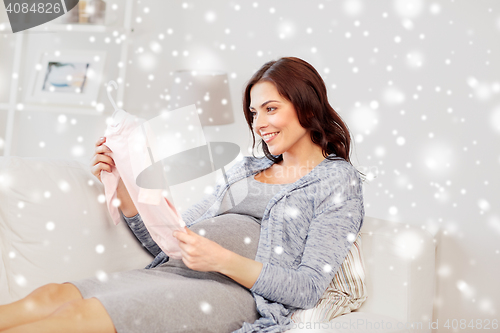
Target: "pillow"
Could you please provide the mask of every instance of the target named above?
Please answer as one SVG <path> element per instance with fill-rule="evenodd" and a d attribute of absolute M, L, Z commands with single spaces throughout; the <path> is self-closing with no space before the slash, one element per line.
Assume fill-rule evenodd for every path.
<path fill-rule="evenodd" d="M 292 314 L 291 319 L 296 323 L 328 322 L 337 317 L 350 312 L 359 308 L 367 298 L 367 292 L 365 282 L 364 264 L 362 257 L 362 250 L 361 233 L 359 233 L 346 258 L 337 272 L 332 281 L 314 308 L 297 310 Z"/>

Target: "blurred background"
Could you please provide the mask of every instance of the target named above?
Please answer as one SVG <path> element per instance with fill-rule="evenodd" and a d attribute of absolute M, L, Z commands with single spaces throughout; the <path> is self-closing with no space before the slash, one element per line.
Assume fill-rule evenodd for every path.
<path fill-rule="evenodd" d="M 434 235 L 437 246 L 437 276 L 434 321 L 439 320 L 439 332 L 464 332 L 443 327 L 446 320 L 482 320 L 498 318 L 500 291 L 494 288 L 500 275 L 500 217 L 498 199 L 500 156 L 499 140 L 500 130 L 500 3 L 494 0 L 472 1 L 387 0 L 291 1 L 280 0 L 258 1 L 176 1 L 154 0 L 129 1 L 107 0 L 105 4 L 105 20 L 90 28 L 77 22 L 70 28 L 49 23 L 36 29 L 12 34 L 4 7 L 0 11 L 0 154 L 28 157 L 70 158 L 89 164 L 98 138 L 103 135 L 113 109 L 106 95 L 106 82 L 116 80 L 122 88 L 115 99 L 128 112 L 148 120 L 175 107 L 175 72 L 181 70 L 217 71 L 226 73 L 230 97 L 225 100 L 234 117 L 233 123 L 203 127 L 205 140 L 232 142 L 239 146 L 243 155 L 252 155 L 252 137 L 242 112 L 242 90 L 253 73 L 266 62 L 284 56 L 295 56 L 310 62 L 325 79 L 331 104 L 352 130 L 353 142 L 351 161 L 356 168 L 368 176 L 364 189 L 366 215 L 421 227 Z M 71 51 L 90 53 L 90 61 L 99 62 L 96 96 L 89 95 L 88 106 L 42 101 L 32 90 L 51 55 L 60 52 L 63 56 Z M 263 156 L 260 146 L 254 150 L 256 156 Z"/>

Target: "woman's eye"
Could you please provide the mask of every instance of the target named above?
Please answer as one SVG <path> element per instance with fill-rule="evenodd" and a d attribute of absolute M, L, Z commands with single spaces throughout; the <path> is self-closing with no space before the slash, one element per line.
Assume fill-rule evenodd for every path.
<path fill-rule="evenodd" d="M 276 110 L 276 107 L 267 107 L 267 111 L 270 112 Z M 251 112 L 252 116 L 253 117 L 255 117 L 256 116 L 256 112 Z"/>

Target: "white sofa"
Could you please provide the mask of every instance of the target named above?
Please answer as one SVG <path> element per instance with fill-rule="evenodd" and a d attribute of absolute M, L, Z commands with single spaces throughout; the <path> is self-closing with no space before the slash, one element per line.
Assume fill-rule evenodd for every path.
<path fill-rule="evenodd" d="M 0 304 L 6 304 L 24 297 L 39 286 L 52 282 L 59 282 L 96 276 L 105 280 L 108 274 L 116 271 L 143 268 L 152 260 L 151 256 L 139 243 L 124 222 L 116 226 L 112 222 L 103 200 L 103 186 L 89 171 L 89 166 L 69 159 L 24 158 L 16 157 L 0 157 Z M 365 217 L 362 237 L 368 299 L 357 311 L 336 318 L 327 324 L 302 323 L 288 332 L 429 332 L 428 322 L 432 320 L 432 312 L 434 295 L 435 249 L 431 234 L 417 227 Z"/>

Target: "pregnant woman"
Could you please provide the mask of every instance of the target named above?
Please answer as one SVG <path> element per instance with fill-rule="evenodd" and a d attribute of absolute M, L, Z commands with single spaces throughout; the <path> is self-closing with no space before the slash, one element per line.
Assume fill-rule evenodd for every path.
<path fill-rule="evenodd" d="M 293 327 L 291 316 L 295 310 L 314 307 L 337 272 L 362 226 L 364 214 L 361 176 L 349 161 L 350 135 L 347 127 L 328 102 L 325 84 L 315 69 L 305 61 L 291 56 L 265 63 L 248 82 L 243 97 L 243 111 L 255 142 L 254 132 L 262 138 L 263 158 L 247 156 L 227 171 L 227 183 L 217 185 L 214 192 L 182 214 L 187 231 L 174 233 L 181 247 L 182 259 L 172 260 L 153 242 L 122 181 L 118 188 L 121 214 L 136 236 L 155 258 L 146 268 L 110 274 L 110 278 L 105 282 L 92 278 L 42 286 L 23 299 L 0 307 L 0 332 L 90 332 L 117 333 L 170 332 L 282 332 Z M 101 172 L 109 172 L 114 164 L 104 137 L 96 143 L 91 172 L 100 180 Z M 229 186 L 234 199 L 234 205 L 227 194 Z"/>

